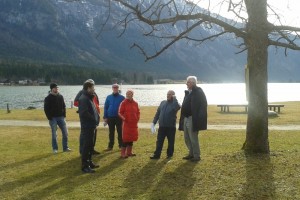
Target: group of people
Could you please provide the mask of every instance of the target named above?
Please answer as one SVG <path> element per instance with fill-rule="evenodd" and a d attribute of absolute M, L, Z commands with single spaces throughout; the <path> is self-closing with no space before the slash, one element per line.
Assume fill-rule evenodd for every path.
<path fill-rule="evenodd" d="M 161 102 L 157 110 L 151 125 L 151 132 L 156 133 L 155 125 L 159 122 L 159 126 L 157 135 L 156 148 L 153 155 L 150 159 L 160 159 L 165 137 L 168 141 L 167 156 L 168 159 L 172 158 L 174 152 L 177 112 L 181 109 L 179 124 L 179 130 L 184 131 L 184 139 L 189 153 L 183 159 L 189 160 L 193 162 L 197 162 L 201 160 L 200 155 L 200 147 L 198 134 L 200 130 L 207 130 L 207 102 L 206 97 L 202 89 L 197 86 L 197 78 L 194 76 L 189 76 L 186 83 L 187 87 L 182 105 L 179 104 L 174 91 L 170 89 L 167 93 L 167 99 Z M 104 126 L 108 125 L 109 131 L 109 140 L 107 148 L 105 151 L 109 151 L 113 150 L 115 142 L 115 130 L 117 130 L 118 147 L 119 147 L 122 159 L 135 155 L 133 152 L 133 142 L 138 141 L 138 122 L 140 118 L 140 112 L 138 104 L 133 98 L 134 93 L 133 90 L 128 90 L 125 97 L 119 93 L 119 84 L 112 84 L 112 94 L 107 96 L 104 105 L 104 109 L 103 120 Z M 75 96 L 74 105 L 78 107 L 81 128 L 79 142 L 79 151 L 81 155 L 81 170 L 85 173 L 92 173 L 100 166 L 92 161 L 92 155 L 100 153 L 94 149 L 96 143 L 97 131 L 100 121 L 100 112 L 99 99 L 95 92 L 95 83 L 91 78 L 83 83 L 83 89 Z M 66 114 L 66 107 L 63 97 L 58 91 L 58 85 L 51 82 L 49 95 L 45 98 L 44 105 L 44 110 L 50 125 L 52 133 L 52 148 L 54 153 L 58 153 L 57 136 L 57 126 L 62 130 L 63 151 L 68 152 L 72 150 L 68 147 L 68 132 L 65 120 Z"/>

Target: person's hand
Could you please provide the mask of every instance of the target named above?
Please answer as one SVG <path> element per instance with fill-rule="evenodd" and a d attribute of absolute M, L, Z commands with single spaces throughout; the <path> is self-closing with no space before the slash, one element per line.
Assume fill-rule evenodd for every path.
<path fill-rule="evenodd" d="M 156 130 L 155 125 L 154 123 L 151 123 L 151 133 L 154 134 L 155 134 Z"/>

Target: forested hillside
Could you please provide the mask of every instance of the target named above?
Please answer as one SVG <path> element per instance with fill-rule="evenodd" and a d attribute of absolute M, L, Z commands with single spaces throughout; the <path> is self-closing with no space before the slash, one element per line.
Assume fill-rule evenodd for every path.
<path fill-rule="evenodd" d="M 91 78 L 98 84 L 109 84 L 117 82 L 119 83 L 121 82 L 133 84 L 142 84 L 153 83 L 153 78 L 145 73 L 135 73 L 131 74 L 127 73 L 122 73 L 112 70 L 107 69 L 89 68 L 75 66 L 63 64 L 59 65 L 47 64 L 42 64 L 23 62 L 0 62 L 0 80 L 8 80 L 12 82 L 17 82 L 20 80 L 29 80 L 34 81 L 38 83 L 45 84 L 52 82 L 56 82 L 61 84 L 76 85 L 80 85 L 86 80 Z"/>

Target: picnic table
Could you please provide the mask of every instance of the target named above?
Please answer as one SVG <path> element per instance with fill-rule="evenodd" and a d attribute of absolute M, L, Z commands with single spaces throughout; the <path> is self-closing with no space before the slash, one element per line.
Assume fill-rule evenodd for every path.
<path fill-rule="evenodd" d="M 243 107 L 245 110 L 245 112 L 248 112 L 248 105 L 246 104 L 220 104 L 216 106 L 221 108 L 221 112 L 230 112 L 230 107 Z M 269 104 L 268 106 L 269 110 L 272 110 L 276 112 L 280 113 L 280 108 L 284 107 L 284 105 L 282 104 Z"/>

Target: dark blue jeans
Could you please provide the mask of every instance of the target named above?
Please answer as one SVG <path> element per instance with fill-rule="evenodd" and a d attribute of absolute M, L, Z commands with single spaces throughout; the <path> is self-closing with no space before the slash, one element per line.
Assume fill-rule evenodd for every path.
<path fill-rule="evenodd" d="M 168 141 L 167 155 L 168 157 L 172 157 L 174 152 L 175 137 L 176 127 L 159 127 L 157 137 L 156 145 L 156 149 L 153 156 L 160 157 L 164 142 L 166 136 Z"/>
<path fill-rule="evenodd" d="M 66 119 L 62 116 L 63 117 L 53 117 L 50 121 L 49 119 L 49 124 L 51 128 L 52 138 L 52 149 L 54 150 L 58 150 L 57 137 L 57 126 L 61 129 L 62 133 L 62 142 L 63 150 L 66 150 L 68 147 L 68 132 L 65 120 Z"/>

